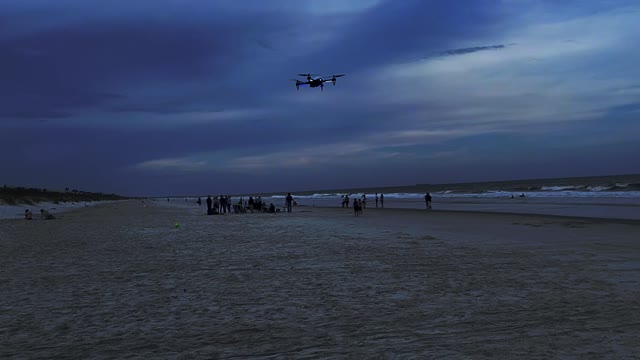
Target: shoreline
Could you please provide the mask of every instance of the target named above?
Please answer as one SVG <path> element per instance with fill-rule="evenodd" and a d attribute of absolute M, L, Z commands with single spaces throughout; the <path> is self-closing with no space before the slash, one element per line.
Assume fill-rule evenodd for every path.
<path fill-rule="evenodd" d="M 454 211 L 458 212 L 469 211 L 474 212 L 546 215 L 573 217 L 634 220 L 640 220 L 640 199 L 632 198 L 556 198 L 518 198 L 512 199 L 472 198 L 459 199 L 433 197 L 431 212 L 446 211 Z M 410 209 L 425 210 L 424 200 L 400 198 L 392 198 L 385 201 L 385 209 Z M 345 209 L 340 206 L 340 199 L 294 198 L 300 207 L 318 207 L 336 209 Z M 189 197 L 185 198 L 179 198 L 170 202 L 166 202 L 166 198 L 149 198 L 150 201 L 162 204 L 168 204 L 188 208 L 193 207 L 197 197 Z M 284 198 L 262 197 L 262 200 L 268 204 L 273 203 L 277 208 L 284 204 Z M 375 209 L 375 202 L 368 196 L 365 211 Z M 240 197 L 232 197 L 232 202 L 237 202 Z M 248 197 L 244 197 L 245 202 Z"/>
<path fill-rule="evenodd" d="M 98 206 L 105 204 L 110 204 L 115 202 L 130 201 L 132 200 L 100 200 L 102 201 L 72 202 L 60 203 L 56 204 L 52 202 L 35 202 L 31 204 L 24 204 L 10 205 L 0 204 L 0 220 L 7 219 L 17 219 L 24 220 L 24 213 L 25 209 L 29 209 L 32 211 L 34 220 L 39 220 L 40 216 L 39 209 L 44 209 L 50 212 L 57 217 L 56 214 L 60 214 L 69 213 L 69 212 Z"/>
<path fill-rule="evenodd" d="M 601 200 L 568 198 L 564 199 L 552 198 L 518 199 L 504 199 L 504 201 L 496 201 L 492 199 L 478 199 L 452 200 L 445 198 L 434 198 L 432 202 L 432 210 L 426 210 L 424 201 L 409 199 L 396 199 L 385 201 L 385 209 L 412 209 L 434 212 L 444 211 L 467 212 L 504 213 L 560 216 L 569 217 L 599 218 L 608 219 L 640 220 L 640 199 L 612 199 L 606 203 Z M 297 203 L 301 206 L 334 208 L 342 209 L 339 205 L 339 199 L 300 199 Z M 374 202 L 368 199 L 365 211 L 376 210 Z M 280 204 L 282 199 L 272 199 L 268 198 L 264 201 Z"/>

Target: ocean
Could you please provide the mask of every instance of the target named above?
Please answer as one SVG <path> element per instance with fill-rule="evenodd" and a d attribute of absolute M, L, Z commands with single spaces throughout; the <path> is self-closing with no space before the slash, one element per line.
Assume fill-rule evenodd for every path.
<path fill-rule="evenodd" d="M 339 199 L 345 195 L 360 197 L 364 194 L 371 199 L 375 196 L 375 193 L 384 194 L 385 199 L 422 199 L 427 191 L 439 198 L 508 198 L 523 194 L 527 197 L 554 198 L 640 198 L 640 174 L 607 176 L 560 178 L 486 182 L 455 183 L 445 184 L 418 184 L 411 186 L 321 190 L 298 192 L 291 192 L 298 199 Z M 285 194 L 272 193 L 270 197 L 275 199 L 284 198 Z"/>

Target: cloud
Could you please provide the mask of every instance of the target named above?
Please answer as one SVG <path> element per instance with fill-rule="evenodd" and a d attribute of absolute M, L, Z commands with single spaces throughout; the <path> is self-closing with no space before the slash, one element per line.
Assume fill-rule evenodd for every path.
<path fill-rule="evenodd" d="M 198 161 L 189 159 L 181 158 L 168 158 L 166 159 L 161 159 L 153 160 L 142 162 L 136 165 L 135 164 L 135 168 L 146 170 L 155 170 L 187 172 L 195 171 L 199 171 L 205 169 L 207 165 L 206 161 Z"/>
<path fill-rule="evenodd" d="M 87 108 L 115 108 L 161 101 L 178 102 L 187 107 L 194 103 L 206 103 L 218 98 L 221 103 L 229 99 L 227 87 L 233 83 L 235 73 L 244 63 L 237 60 L 249 55 L 255 44 L 252 39 L 258 36 L 268 39 L 279 32 L 288 21 L 282 14 L 277 16 L 248 12 L 243 15 L 207 6 L 201 13 L 183 8 L 174 10 L 185 15 L 190 21 L 163 13 L 170 8 L 155 7 L 136 16 L 140 9 L 136 6 L 131 7 L 120 0 L 110 4 L 99 12 L 78 2 L 65 1 L 68 6 L 76 9 L 75 18 L 57 6 L 41 3 L 49 9 L 48 17 L 53 18 L 60 12 L 61 18 L 52 22 L 43 19 L 47 26 L 39 25 L 40 12 L 27 5 L 15 11 L 18 19 L 21 15 L 25 20 L 8 28 L 13 29 L 0 38 L 0 75 L 4 85 L 0 89 L 0 108 L 4 117 L 27 112 L 36 112 L 45 116 L 50 113 L 80 113 Z M 122 101 L 105 94 L 115 93 L 123 97 Z M 164 5 L 174 9 L 173 2 L 165 1 Z M 192 91 L 202 88 L 195 97 Z M 117 17 L 115 9 L 119 9 L 122 15 Z M 184 97 L 175 95 L 184 92 Z"/>
<path fill-rule="evenodd" d="M 472 53 L 480 51 L 493 50 L 504 49 L 507 45 L 500 44 L 500 45 L 479 46 L 473 47 L 454 49 L 444 51 L 439 54 L 441 55 L 460 55 Z"/>
<path fill-rule="evenodd" d="M 613 62 L 640 60 L 640 52 L 627 46 L 633 31 L 637 12 L 612 11 L 583 18 L 551 23 L 534 24 L 511 33 L 508 38 L 522 46 L 502 48 L 498 51 L 465 51 L 463 56 L 451 56 L 394 64 L 370 72 L 371 85 L 375 90 L 376 103 L 401 106 L 413 106 L 414 110 L 406 118 L 421 116 L 435 127 L 454 122 L 456 126 L 491 122 L 506 129 L 516 126 L 525 131 L 533 127 L 519 124 L 527 124 L 589 120 L 605 115 L 608 108 L 632 102 L 638 82 L 629 73 L 630 67 L 623 71 L 613 66 L 598 66 L 606 59 Z M 576 41 L 566 43 L 565 36 L 575 37 Z M 542 61 L 531 62 L 531 57 L 536 57 Z"/>
<path fill-rule="evenodd" d="M 432 131 L 421 129 L 392 131 L 379 134 L 372 134 L 349 141 L 342 141 L 318 145 L 291 147 L 287 149 L 274 151 L 264 150 L 258 155 L 253 154 L 236 156 L 232 153 L 226 152 L 194 153 L 178 159 L 174 158 L 160 159 L 144 161 L 134 167 L 144 170 L 165 170 L 169 168 L 176 171 L 190 172 L 195 170 L 203 172 L 220 171 L 227 171 L 235 173 L 255 173 L 272 174 L 284 170 L 298 170 L 322 167 L 345 166 L 352 164 L 359 166 L 410 160 L 445 158 L 455 153 L 451 151 L 441 151 L 425 154 L 412 153 L 406 149 L 412 147 L 440 144 L 448 140 L 480 135 L 498 133 L 502 131 L 486 127 L 477 127 L 461 129 L 437 130 Z M 189 164 L 182 168 L 181 164 Z M 197 167 L 190 166 L 197 163 Z"/>

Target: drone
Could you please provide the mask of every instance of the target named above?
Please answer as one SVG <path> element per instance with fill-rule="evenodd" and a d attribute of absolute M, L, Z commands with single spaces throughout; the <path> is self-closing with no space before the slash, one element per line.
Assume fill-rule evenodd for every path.
<path fill-rule="evenodd" d="M 305 74 L 298 74 L 298 76 L 306 77 L 307 81 L 301 81 L 297 79 L 290 79 L 291 81 L 295 81 L 296 88 L 298 91 L 301 85 L 309 85 L 311 88 L 320 87 L 322 92 L 326 82 L 332 82 L 335 86 L 338 77 L 345 76 L 347 74 L 340 74 L 323 77 L 317 76 L 317 74 L 312 74 L 309 73 Z"/>

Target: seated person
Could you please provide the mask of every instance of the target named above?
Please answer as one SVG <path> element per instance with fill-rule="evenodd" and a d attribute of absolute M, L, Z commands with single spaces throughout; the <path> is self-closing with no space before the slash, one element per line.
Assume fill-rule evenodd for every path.
<path fill-rule="evenodd" d="M 28 209 L 26 210 L 25 211 L 25 219 L 28 220 L 32 220 L 33 216 L 32 212 Z"/>
<path fill-rule="evenodd" d="M 275 213 L 276 211 L 275 205 L 272 203 L 270 203 L 268 211 L 270 213 Z"/>
<path fill-rule="evenodd" d="M 41 218 L 45 220 L 49 220 L 54 219 L 56 218 L 49 212 L 43 209 L 41 209 Z"/>
<path fill-rule="evenodd" d="M 234 204 L 233 207 L 234 213 L 245 213 L 246 211 L 242 206 L 241 204 Z"/>

